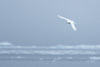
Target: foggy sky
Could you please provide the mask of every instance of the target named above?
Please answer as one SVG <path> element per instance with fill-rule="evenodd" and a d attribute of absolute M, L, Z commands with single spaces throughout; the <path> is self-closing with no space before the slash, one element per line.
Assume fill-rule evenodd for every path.
<path fill-rule="evenodd" d="M 8 0 L 1 0 L 0 3 L 0 42 L 6 41 L 18 45 L 55 45 L 62 44 L 66 45 L 87 44 L 100 44 L 100 35 L 99 37 L 100 31 L 99 32 L 100 25 L 100 19 L 99 21 L 100 15 L 100 11 L 99 6 L 100 6 L 99 2 L 100 2 L 99 0 L 62 0 L 56 1 L 58 0 Z M 76 23 L 77 30 L 76 32 L 72 30 L 71 26 L 65 23 L 65 21 L 58 18 L 57 16 L 58 14 L 62 16 L 66 17 L 75 21 Z"/>

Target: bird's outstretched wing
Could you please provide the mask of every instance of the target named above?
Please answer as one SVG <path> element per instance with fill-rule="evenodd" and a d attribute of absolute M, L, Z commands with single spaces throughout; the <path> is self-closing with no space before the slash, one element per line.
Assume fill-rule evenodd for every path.
<path fill-rule="evenodd" d="M 77 31 L 77 29 L 74 24 L 74 23 L 71 22 L 71 25 L 74 31 Z"/>
<path fill-rule="evenodd" d="M 59 15 L 56 15 L 60 18 L 68 21 L 69 19 L 66 18 Z"/>

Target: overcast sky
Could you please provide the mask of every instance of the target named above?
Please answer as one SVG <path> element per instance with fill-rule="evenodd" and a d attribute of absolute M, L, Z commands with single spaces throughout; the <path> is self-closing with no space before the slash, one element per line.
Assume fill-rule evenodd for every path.
<path fill-rule="evenodd" d="M 100 26 L 100 1 L 98 0 L 0 0 L 0 42 L 4 42 L 5 41 L 10 42 L 16 45 L 55 45 L 62 44 L 66 45 L 87 44 L 100 44 L 100 30 L 99 32 Z M 77 32 L 73 31 L 70 25 L 65 23 L 67 21 L 61 19 L 57 17 L 58 13 L 60 15 L 68 18 L 75 21 L 76 22 Z"/>

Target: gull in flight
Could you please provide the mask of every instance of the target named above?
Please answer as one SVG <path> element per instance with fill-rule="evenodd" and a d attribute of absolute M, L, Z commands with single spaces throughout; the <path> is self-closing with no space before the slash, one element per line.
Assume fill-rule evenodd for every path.
<path fill-rule="evenodd" d="M 59 15 L 58 16 L 58 17 L 67 21 L 69 25 L 70 23 L 71 25 L 73 30 L 76 31 L 77 31 L 77 28 L 75 26 L 75 22 L 67 18 L 63 17 Z"/>

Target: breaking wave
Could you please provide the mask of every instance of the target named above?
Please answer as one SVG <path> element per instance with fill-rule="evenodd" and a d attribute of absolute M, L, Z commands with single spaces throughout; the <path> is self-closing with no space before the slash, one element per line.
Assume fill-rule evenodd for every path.
<path fill-rule="evenodd" d="M 41 61 L 46 60 L 59 61 L 63 60 L 64 61 L 80 61 L 78 60 L 85 61 L 83 60 L 88 61 L 100 61 L 100 45 L 64 45 L 48 46 L 33 46 L 35 45 L 29 46 L 16 46 L 8 42 L 0 42 L 0 60 L 9 60 L 7 59 L 12 60 L 26 60 L 24 59 L 29 60 L 40 60 L 38 61 L 43 60 Z"/>

